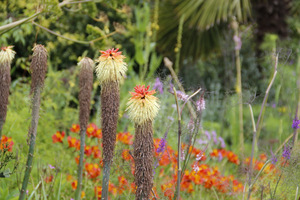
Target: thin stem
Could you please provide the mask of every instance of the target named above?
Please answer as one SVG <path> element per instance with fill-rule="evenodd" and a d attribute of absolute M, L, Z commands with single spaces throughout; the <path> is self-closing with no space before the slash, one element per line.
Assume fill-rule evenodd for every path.
<path fill-rule="evenodd" d="M 38 122 L 39 116 L 40 99 L 41 87 L 39 86 L 37 86 L 34 91 L 33 99 L 32 103 L 33 101 L 32 115 L 31 126 L 29 130 L 29 149 L 26 166 L 24 178 L 21 191 L 20 194 L 19 200 L 24 200 L 26 195 L 26 191 L 30 175 L 32 167 L 33 158 L 34 152 L 35 143 L 36 139 Z"/>
<path fill-rule="evenodd" d="M 173 63 L 166 57 L 164 57 L 164 63 L 165 65 L 169 70 L 173 79 L 174 79 L 181 92 L 185 93 L 185 91 L 178 78 L 172 66 L 173 66 Z M 188 100 L 187 105 L 189 110 L 193 118 L 196 119 L 197 116 L 196 113 L 193 108 L 190 102 Z"/>
<path fill-rule="evenodd" d="M 75 195 L 75 200 L 80 200 L 81 198 L 82 183 L 83 163 L 84 153 L 85 141 L 86 127 L 81 127 L 80 132 L 80 156 L 78 168 L 78 184 Z"/>
<path fill-rule="evenodd" d="M 274 72 L 273 76 L 271 80 L 265 93 L 264 99 L 260 110 L 260 115 L 259 113 L 258 119 L 256 123 L 257 136 L 256 140 L 258 140 L 260 131 L 259 126 L 261 122 L 262 116 L 263 110 L 264 112 L 265 105 L 267 101 L 269 93 L 270 90 L 275 79 L 277 74 L 278 58 L 278 53 L 275 60 Z"/>
<path fill-rule="evenodd" d="M 71 41 L 82 44 L 90 45 L 97 41 L 104 39 L 113 35 L 117 33 L 117 31 L 112 32 L 104 36 L 102 36 L 93 40 L 89 41 L 85 41 L 72 39 L 57 33 L 45 27 L 41 26 L 42 25 L 35 23 L 37 22 L 32 21 L 33 24 L 50 33 L 57 36 L 65 39 Z"/>
<path fill-rule="evenodd" d="M 276 191 L 279 183 L 283 174 L 282 170 L 281 173 L 278 179 L 274 190 L 273 195 L 275 198 Z M 287 163 L 287 159 L 284 164 L 283 169 L 286 165 Z"/>
<path fill-rule="evenodd" d="M 177 189 L 176 187 L 177 192 L 175 196 L 174 194 L 174 199 L 176 195 L 178 200 L 179 200 L 180 196 L 180 187 L 181 177 L 180 179 L 181 173 L 181 168 L 180 164 L 181 154 L 181 117 L 179 105 L 176 90 L 174 86 L 173 88 L 174 94 L 177 108 L 178 118 L 178 149 L 177 166 L 178 170 L 177 175 Z"/>
<path fill-rule="evenodd" d="M 178 29 L 177 38 L 176 51 L 178 52 L 176 52 L 175 69 L 176 74 L 180 73 L 179 72 L 179 69 L 180 55 L 182 44 L 182 33 L 184 21 L 184 13 L 180 18 Z"/>
<path fill-rule="evenodd" d="M 298 200 L 297 196 L 298 197 L 299 186 L 297 185 L 296 193 L 295 198 L 295 200 Z"/>
<path fill-rule="evenodd" d="M 236 78 L 237 76 L 236 85 L 236 92 L 238 96 L 239 106 L 239 141 L 242 153 L 244 152 L 244 139 L 243 120 L 243 108 L 242 89 L 241 70 L 240 51 L 240 41 L 238 40 L 234 40 L 235 46 L 235 54 L 236 74 Z M 233 18 L 232 25 L 232 27 L 234 31 L 234 37 L 239 38 L 240 38 L 239 33 L 239 25 L 235 18 Z"/>
<path fill-rule="evenodd" d="M 1 26 L 0 27 L 0 35 L 1 35 L 16 27 L 28 22 L 44 12 L 44 10 L 41 10 L 29 17 L 13 22 L 12 23 Z M 75 1 L 71 2 L 67 0 L 64 1 L 58 4 L 58 7 L 62 7 L 69 4 L 83 3 L 92 2 L 97 2 L 93 0 L 91 0 Z M 100 2 L 99 0 L 98 2 Z"/>
<path fill-rule="evenodd" d="M 251 185 L 252 169 L 254 153 L 256 137 L 256 130 L 255 123 L 254 119 L 253 112 L 251 104 L 249 104 L 250 113 L 252 121 L 253 131 L 252 145 L 250 161 L 249 170 L 249 183 L 247 184 Z M 248 196 L 247 200 L 248 199 L 249 200 L 251 195 L 252 187 L 249 187 Z"/>

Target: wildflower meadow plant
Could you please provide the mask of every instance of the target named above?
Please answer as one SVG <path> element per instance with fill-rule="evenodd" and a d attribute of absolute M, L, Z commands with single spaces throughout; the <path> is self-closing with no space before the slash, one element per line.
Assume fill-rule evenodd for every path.
<path fill-rule="evenodd" d="M 103 150 L 104 162 L 102 194 L 103 199 L 108 199 L 108 194 L 109 180 L 110 168 L 113 158 L 116 139 L 116 135 L 118 118 L 119 114 L 120 94 L 120 83 L 124 80 L 126 73 L 127 69 L 127 65 L 124 61 L 125 56 L 122 55 L 122 52 L 117 51 L 120 49 L 110 49 L 106 51 L 101 51 L 101 55 L 97 61 L 99 63 L 96 67 L 96 74 L 101 86 L 101 120 L 103 139 Z"/>
<path fill-rule="evenodd" d="M 153 185 L 153 155 L 154 151 L 153 134 L 153 130 L 152 123 L 154 119 L 158 112 L 159 108 L 158 99 L 154 96 L 155 90 L 149 91 L 149 86 L 145 87 L 144 85 L 140 86 L 141 85 L 134 87 L 135 91 L 130 93 L 132 96 L 129 101 L 127 110 L 128 110 L 130 119 L 135 123 L 135 129 L 134 152 L 135 169 L 134 174 L 136 187 L 136 200 L 144 200 L 148 199 Z M 161 148 L 162 148 L 163 144 L 160 144 Z"/>
<path fill-rule="evenodd" d="M 6 119 L 7 109 L 9 94 L 9 89 L 11 81 L 10 70 L 11 66 L 10 66 L 15 54 L 15 51 L 11 50 L 13 46 L 10 46 L 6 47 L 2 47 L 0 53 L 0 103 L 0 139 L 2 135 L 2 129 Z"/>
<path fill-rule="evenodd" d="M 78 184 L 75 196 L 75 200 L 80 200 L 81 196 L 82 181 L 83 165 L 83 161 L 85 146 L 85 139 L 86 131 L 89 119 L 91 95 L 93 86 L 93 68 L 94 62 L 89 58 L 84 58 L 77 64 L 80 66 L 79 83 L 79 89 L 80 87 L 79 96 L 79 105 L 80 109 L 79 113 L 80 129 L 80 156 L 78 168 Z"/>
<path fill-rule="evenodd" d="M 41 94 L 42 89 L 44 85 L 44 80 L 46 75 L 47 69 L 47 51 L 43 45 L 35 45 L 33 49 L 33 55 L 31 64 L 30 69 L 32 73 L 31 92 L 33 94 L 32 103 L 32 116 L 31 125 L 29 129 L 28 136 L 29 150 L 27 160 L 22 188 L 20 193 L 19 200 L 25 200 L 26 191 L 32 167 L 33 158 L 36 138 L 37 134 L 37 130 L 39 117 L 39 113 Z"/>

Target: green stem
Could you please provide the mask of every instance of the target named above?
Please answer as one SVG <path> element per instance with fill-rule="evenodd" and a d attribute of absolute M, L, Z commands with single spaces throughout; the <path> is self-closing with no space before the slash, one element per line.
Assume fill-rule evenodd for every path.
<path fill-rule="evenodd" d="M 235 48 L 235 56 L 237 75 L 236 92 L 237 92 L 239 104 L 239 135 L 240 133 L 239 140 L 241 141 L 239 141 L 242 152 L 243 154 L 244 150 L 244 141 L 243 122 L 243 107 L 242 90 L 241 69 L 240 52 L 239 48 Z M 234 26 L 234 35 L 237 37 L 239 37 L 238 26 L 238 24 L 235 20 L 236 26 Z M 237 46 L 239 45 L 237 40 L 235 43 L 236 47 Z"/>
<path fill-rule="evenodd" d="M 179 67 L 180 57 L 180 53 L 182 45 L 182 33 L 184 21 L 184 13 L 180 18 L 178 29 L 177 41 L 176 48 L 176 54 L 175 67 L 175 71 L 177 75 L 179 72 Z"/>
<path fill-rule="evenodd" d="M 85 138 L 86 132 L 85 134 L 86 128 L 87 127 L 81 127 L 80 132 L 80 156 L 78 168 L 78 184 L 75 195 L 75 200 L 80 200 L 81 198 L 82 182 L 83 164 L 84 152 L 85 142 Z"/>
<path fill-rule="evenodd" d="M 177 166 L 178 170 L 177 175 L 177 184 L 176 191 L 177 191 L 175 195 L 174 194 L 174 199 L 175 199 L 177 195 L 177 199 L 179 200 L 180 196 L 180 187 L 181 177 L 180 179 L 181 173 L 181 167 L 180 163 L 181 155 L 181 114 L 178 101 L 177 95 L 175 87 L 173 87 L 174 94 L 175 98 L 176 106 L 177 104 L 178 121 L 178 147 Z"/>
<path fill-rule="evenodd" d="M 32 104 L 33 102 L 32 115 L 31 126 L 29 130 L 29 149 L 26 166 L 24 178 L 20 195 L 19 200 L 23 200 L 25 199 L 26 191 L 30 175 L 31 172 L 33 159 L 34 151 L 35 144 L 37 132 L 38 123 L 39 115 L 40 99 L 41 87 L 39 86 L 37 86 L 34 91 L 33 99 Z"/>
<path fill-rule="evenodd" d="M 265 105 L 267 101 L 269 93 L 270 90 L 276 77 L 277 73 L 278 60 L 278 56 L 277 54 L 275 61 L 274 73 L 272 78 L 265 93 L 264 99 L 261 107 L 260 113 L 258 119 L 256 123 L 256 128 L 257 132 L 256 141 L 258 140 L 261 128 L 261 122 L 263 118 L 263 114 L 265 109 Z M 257 141 L 256 144 L 258 144 Z"/>
<path fill-rule="evenodd" d="M 108 194 L 109 184 L 110 168 L 110 161 L 106 161 L 105 163 L 104 161 L 103 174 L 103 178 L 102 189 L 102 193 L 101 200 L 108 200 Z"/>

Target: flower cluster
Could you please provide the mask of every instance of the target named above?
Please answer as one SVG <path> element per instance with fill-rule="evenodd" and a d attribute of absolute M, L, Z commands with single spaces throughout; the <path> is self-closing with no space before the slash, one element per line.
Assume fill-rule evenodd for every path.
<path fill-rule="evenodd" d="M 0 149 L 3 150 L 12 151 L 12 149 L 14 142 L 13 142 L 11 137 L 8 137 L 4 135 L 1 137 L 0 145 Z"/>
<path fill-rule="evenodd" d="M 132 96 L 128 103 L 128 107 L 127 109 L 129 112 L 129 117 L 137 124 L 142 124 L 148 120 L 153 121 L 154 117 L 157 115 L 159 108 L 158 99 L 152 94 L 155 94 L 155 90 L 148 91 L 150 86 L 145 87 L 144 85 L 140 86 L 141 85 L 134 87 L 135 91 L 136 92 L 130 92 Z"/>
<path fill-rule="evenodd" d="M 232 152 L 233 151 L 228 151 L 224 149 L 214 149 L 210 154 L 211 157 L 217 157 L 219 160 L 220 162 L 223 158 L 227 158 L 229 162 L 239 165 L 240 163 L 240 162 L 237 155 Z"/>

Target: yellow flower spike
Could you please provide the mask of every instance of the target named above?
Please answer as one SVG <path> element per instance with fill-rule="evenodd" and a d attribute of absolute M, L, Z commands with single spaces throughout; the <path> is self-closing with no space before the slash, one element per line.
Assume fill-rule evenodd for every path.
<path fill-rule="evenodd" d="M 120 54 L 123 52 L 118 52 L 119 49 L 113 49 L 115 48 L 105 51 L 101 51 L 102 55 L 95 61 L 100 63 L 96 66 L 96 74 L 99 80 L 101 85 L 108 82 L 113 81 L 122 82 L 125 77 L 127 69 L 127 64 L 122 60 L 126 57 Z"/>
<path fill-rule="evenodd" d="M 13 46 L 9 46 L 7 47 L 2 47 L 0 53 L 0 64 L 2 64 L 6 63 L 11 64 L 12 61 L 16 52 L 12 50 Z"/>
<path fill-rule="evenodd" d="M 154 91 L 156 90 L 148 91 L 150 86 L 145 87 L 144 85 L 140 86 L 141 85 L 134 87 L 135 91 L 136 92 L 131 92 L 132 96 L 127 104 L 127 109 L 129 113 L 129 116 L 133 122 L 139 125 L 140 125 L 149 120 L 149 121 L 153 121 L 153 120 L 157 114 L 159 109 L 158 98 L 152 95 L 156 92 Z"/>

